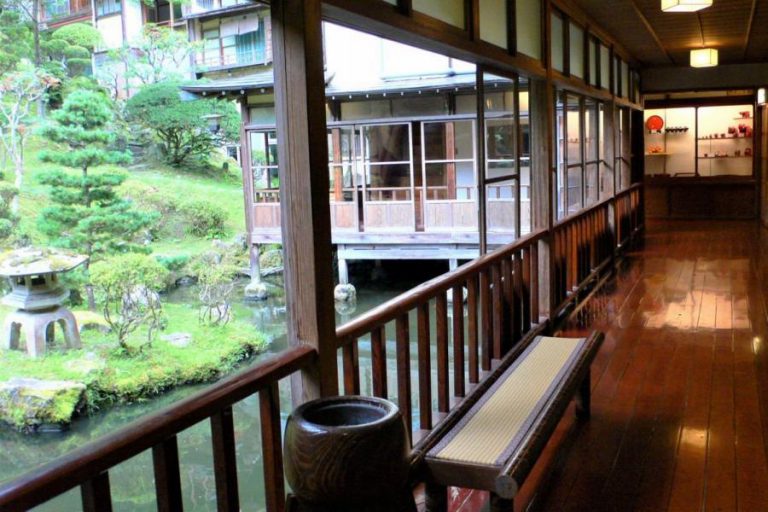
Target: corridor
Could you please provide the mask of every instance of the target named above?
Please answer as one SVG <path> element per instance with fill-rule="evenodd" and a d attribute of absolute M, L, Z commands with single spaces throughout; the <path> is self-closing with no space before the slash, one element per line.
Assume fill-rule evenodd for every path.
<path fill-rule="evenodd" d="M 765 304 L 767 259 L 768 233 L 752 222 L 669 221 L 649 223 L 645 247 L 631 253 L 615 281 L 589 303 L 579 318 L 591 329 L 603 329 L 608 336 L 592 368 L 593 414 L 590 422 L 578 426 L 567 413 L 541 462 L 537 476 L 528 481 L 516 504 L 516 510 L 567 511 L 768 511 L 768 465 L 766 455 L 768 380 L 766 369 L 768 334 Z M 456 510 L 477 510 L 481 496 L 473 496 Z M 585 331 L 574 325 L 565 334 L 572 335 Z"/>

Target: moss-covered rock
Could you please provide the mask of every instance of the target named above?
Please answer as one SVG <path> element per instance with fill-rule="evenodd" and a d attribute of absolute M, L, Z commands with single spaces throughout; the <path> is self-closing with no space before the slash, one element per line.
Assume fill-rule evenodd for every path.
<path fill-rule="evenodd" d="M 261 269 L 263 270 L 283 267 L 283 258 L 282 251 L 277 249 L 272 249 L 266 251 L 260 255 L 259 261 Z"/>
<path fill-rule="evenodd" d="M 67 427 L 75 413 L 83 404 L 86 387 L 83 383 L 68 381 L 52 381 L 29 378 L 13 378 L 5 382 L 0 383 L 0 417 L 18 429 L 35 430 L 43 426 L 58 428 Z"/>

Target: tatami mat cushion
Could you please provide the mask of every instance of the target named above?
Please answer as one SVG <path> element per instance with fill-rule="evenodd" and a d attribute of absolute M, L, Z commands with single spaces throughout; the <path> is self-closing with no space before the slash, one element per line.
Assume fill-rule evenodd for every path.
<path fill-rule="evenodd" d="M 586 339 L 538 337 L 485 395 L 487 399 L 478 402 L 454 429 L 455 435 L 449 436 L 428 454 L 436 459 L 490 465 L 497 464 L 506 459 L 512 449 L 518 445 L 545 405 L 564 374 L 574 365 Z"/>

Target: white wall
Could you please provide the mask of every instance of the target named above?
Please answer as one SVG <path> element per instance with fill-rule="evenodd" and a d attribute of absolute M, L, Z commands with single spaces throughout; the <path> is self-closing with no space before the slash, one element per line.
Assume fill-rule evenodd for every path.
<path fill-rule="evenodd" d="M 430 75 L 442 75 L 452 70 L 456 72 L 473 72 L 475 68 L 473 64 L 450 59 L 444 56 L 398 43 L 329 23 L 324 23 L 324 30 L 327 72 L 334 74 L 334 85 L 343 88 L 361 88 L 380 83 L 382 79 L 394 79 Z"/>

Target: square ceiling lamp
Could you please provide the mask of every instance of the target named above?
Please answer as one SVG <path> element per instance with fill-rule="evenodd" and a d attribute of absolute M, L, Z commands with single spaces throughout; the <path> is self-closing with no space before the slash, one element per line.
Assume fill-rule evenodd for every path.
<path fill-rule="evenodd" d="M 718 66 L 718 50 L 711 48 L 704 48 L 700 49 L 691 50 L 690 55 L 690 63 L 691 67 L 700 68 Z"/>
<path fill-rule="evenodd" d="M 712 6 L 714 0 L 661 0 L 661 9 L 665 12 L 695 12 Z"/>

